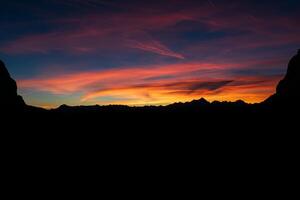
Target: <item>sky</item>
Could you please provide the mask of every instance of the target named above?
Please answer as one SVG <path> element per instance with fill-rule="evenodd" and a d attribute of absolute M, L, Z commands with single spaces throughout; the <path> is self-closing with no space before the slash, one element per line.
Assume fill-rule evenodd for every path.
<path fill-rule="evenodd" d="M 294 0 L 97 0 L 0 0 L 0 59 L 4 61 L 13 78 L 17 81 L 19 94 L 23 96 L 27 104 L 48 108 L 53 108 L 62 104 L 75 105 L 98 105 L 121 104 L 134 106 L 151 105 L 164 105 L 176 102 L 184 102 L 203 97 L 210 101 L 235 101 L 240 99 L 250 103 L 261 102 L 273 93 L 278 82 L 285 74 L 288 61 L 300 47 L 300 0 Z"/>

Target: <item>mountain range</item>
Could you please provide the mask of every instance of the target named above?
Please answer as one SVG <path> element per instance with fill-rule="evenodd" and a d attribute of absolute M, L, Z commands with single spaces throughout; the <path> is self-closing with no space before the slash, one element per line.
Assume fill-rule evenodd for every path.
<path fill-rule="evenodd" d="M 23 98 L 17 94 L 17 86 L 15 81 L 11 77 L 5 66 L 4 62 L 0 61 L 0 109 L 2 113 L 8 113 L 37 114 L 45 113 L 58 114 L 64 113 L 65 114 L 99 114 L 104 113 L 108 114 L 119 113 L 174 113 L 178 112 L 201 113 L 209 114 L 220 113 L 224 114 L 239 113 L 275 112 L 276 111 L 291 111 L 299 107 L 300 93 L 300 49 L 298 52 L 289 62 L 287 72 L 284 78 L 279 83 L 276 90 L 276 93 L 261 103 L 253 104 L 248 104 L 240 100 L 233 102 L 218 102 L 220 101 L 209 102 L 203 98 L 184 103 L 176 103 L 165 106 L 155 106 L 133 107 L 119 105 L 103 106 L 96 105 L 94 106 L 73 106 L 63 105 L 55 109 L 48 110 L 28 105 L 24 102 Z"/>

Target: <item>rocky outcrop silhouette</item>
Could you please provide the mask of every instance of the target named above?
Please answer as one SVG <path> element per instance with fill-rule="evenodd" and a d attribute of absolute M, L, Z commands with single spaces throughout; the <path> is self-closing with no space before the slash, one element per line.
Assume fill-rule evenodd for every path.
<path fill-rule="evenodd" d="M 26 105 L 22 97 L 17 94 L 17 85 L 15 81 L 11 77 L 8 71 L 5 66 L 4 61 L 3 63 L 0 59 L 0 110 L 3 111 L 16 111 L 24 109 Z"/>
<path fill-rule="evenodd" d="M 299 105 L 300 95 L 300 50 L 299 48 L 297 55 L 296 55 L 289 61 L 287 72 L 284 78 L 279 83 L 276 89 L 276 93 L 269 98 L 267 99 L 265 103 L 270 104 L 277 106 L 285 107 Z"/>

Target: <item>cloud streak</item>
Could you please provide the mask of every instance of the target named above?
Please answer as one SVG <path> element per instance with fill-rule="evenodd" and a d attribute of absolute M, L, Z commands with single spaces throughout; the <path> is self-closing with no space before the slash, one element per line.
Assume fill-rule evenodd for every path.
<path fill-rule="evenodd" d="M 130 41 L 129 42 L 129 46 L 133 48 L 138 49 L 145 51 L 150 52 L 161 55 L 165 56 L 172 57 L 179 59 L 184 59 L 186 58 L 182 55 L 171 50 L 160 42 L 154 40 L 141 42 L 132 40 Z"/>

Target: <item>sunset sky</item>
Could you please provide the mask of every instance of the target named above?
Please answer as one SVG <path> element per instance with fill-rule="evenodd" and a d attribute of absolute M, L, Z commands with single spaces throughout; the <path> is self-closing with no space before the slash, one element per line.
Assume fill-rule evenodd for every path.
<path fill-rule="evenodd" d="M 203 97 L 209 100 L 232 101 L 240 99 L 250 103 L 260 102 L 273 93 L 276 85 L 285 73 L 288 61 L 300 47 L 300 0 L 294 0 L 25 0 L 1 0 L 0 15 L 0 59 L 4 61 L 13 78 L 17 81 L 20 93 L 28 104 L 48 108 L 56 107 L 62 104 L 76 105 L 111 104 L 142 105 L 164 105 L 180 101 L 184 102 Z"/>

